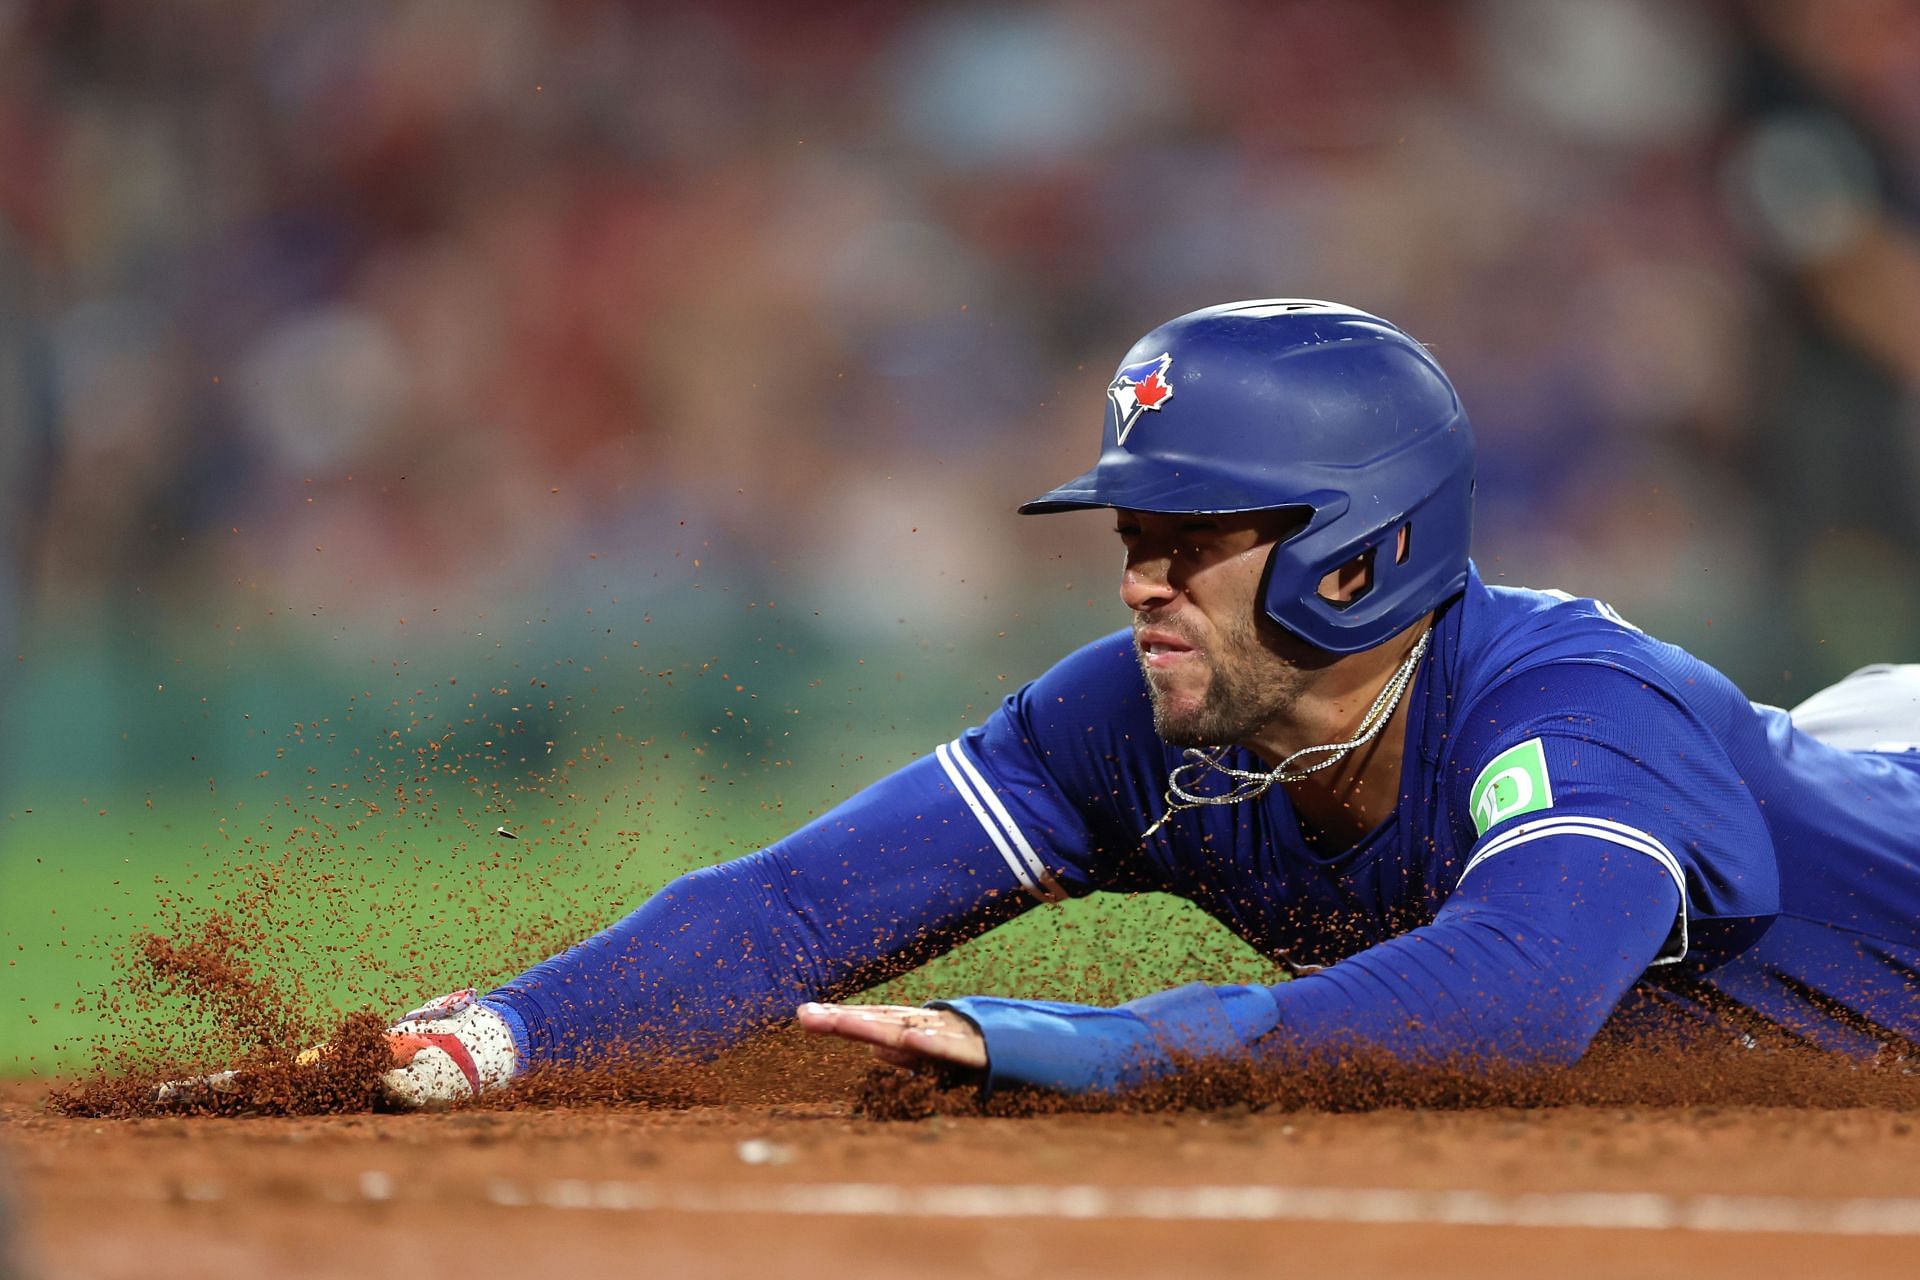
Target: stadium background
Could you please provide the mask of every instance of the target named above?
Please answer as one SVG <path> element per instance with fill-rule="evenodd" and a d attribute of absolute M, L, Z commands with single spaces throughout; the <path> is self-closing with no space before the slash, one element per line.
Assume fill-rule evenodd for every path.
<path fill-rule="evenodd" d="M 1463 391 L 1483 448 L 1476 555 L 1487 578 L 1591 593 L 1722 666 L 1756 699 L 1788 705 L 1865 661 L 1920 657 L 1920 228 L 1920 7 L 1872 0 L 1141 3 L 1008 6 L 126 3 L 0 3 L 0 680 L 0 1068 L 64 1067 L 101 1028 L 98 989 L 130 929 L 236 900 L 278 932 L 264 963 L 293 974 L 325 966 L 314 999 L 406 1001 L 445 978 L 498 976 L 602 921 L 672 870 L 744 851 L 966 724 L 1069 646 L 1120 624 L 1111 536 L 1098 517 L 1022 522 L 1010 508 L 1087 460 L 1110 368 L 1137 332 L 1195 305 L 1253 295 L 1331 296 L 1386 314 L 1431 345 Z M 1107 927 L 1019 938 L 995 962 L 1011 987 L 1105 959 Z M 312 893 L 248 879 L 276 866 Z"/>

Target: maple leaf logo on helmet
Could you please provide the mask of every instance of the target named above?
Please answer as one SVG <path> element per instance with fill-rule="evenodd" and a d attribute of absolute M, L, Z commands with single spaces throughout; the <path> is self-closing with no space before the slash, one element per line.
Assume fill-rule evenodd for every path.
<path fill-rule="evenodd" d="M 1116 445 L 1124 446 L 1130 431 L 1143 412 L 1160 410 L 1173 394 L 1174 388 L 1168 377 L 1172 359 L 1168 352 L 1154 358 L 1122 367 L 1106 392 L 1116 411 Z"/>

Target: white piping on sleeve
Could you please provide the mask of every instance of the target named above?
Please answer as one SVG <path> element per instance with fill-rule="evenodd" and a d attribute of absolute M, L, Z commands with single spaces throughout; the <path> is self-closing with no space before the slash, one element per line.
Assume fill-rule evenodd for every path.
<path fill-rule="evenodd" d="M 967 756 L 959 739 L 936 748 L 936 756 L 944 771 L 1024 890 L 1039 902 L 1063 901 L 1067 896 L 1032 848 L 990 787 Z"/>
<path fill-rule="evenodd" d="M 1657 965 L 1674 963 L 1685 958 L 1688 950 L 1688 894 L 1684 870 L 1676 857 L 1657 838 L 1642 830 L 1605 818 L 1571 815 L 1553 817 L 1524 823 L 1490 840 L 1468 862 L 1461 874 L 1461 882 L 1477 866 L 1490 857 L 1527 843 L 1557 835 L 1577 835 L 1606 841 L 1655 858 L 1674 880 L 1680 896 L 1680 906 L 1677 919 L 1677 947 L 1670 944 L 1650 963 Z"/>
<path fill-rule="evenodd" d="M 998 819 L 1020 853 L 1033 877 L 1047 892 L 1051 899 L 1056 901 L 1064 899 L 1067 895 L 1054 880 L 1041 858 L 1036 853 L 995 792 L 988 784 L 960 741 L 956 739 L 950 746 L 951 753 L 974 784 L 985 803 Z"/>

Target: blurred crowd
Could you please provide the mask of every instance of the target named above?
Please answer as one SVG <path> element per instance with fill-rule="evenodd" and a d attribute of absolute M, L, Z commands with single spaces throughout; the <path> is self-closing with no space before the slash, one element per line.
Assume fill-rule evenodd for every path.
<path fill-rule="evenodd" d="M 170 660 L 270 627 L 280 644 L 379 635 L 337 660 L 364 664 L 401 620 L 448 644 L 494 620 L 630 597 L 694 615 L 692 591 L 731 589 L 741 609 L 698 613 L 717 654 L 762 598 L 811 613 L 836 638 L 1092 634 L 1119 623 L 1109 534 L 1097 518 L 1016 522 L 1010 508 L 1091 459 L 1111 367 L 1137 334 L 1181 310 L 1244 296 L 1334 297 L 1386 315 L 1431 345 L 1462 391 L 1483 448 L 1476 554 L 1488 578 L 1607 595 L 1628 616 L 1703 653 L 1763 700 L 1790 703 L 1859 662 L 1920 654 L 1920 6 L 1895 0 L 1481 0 L 1066 0 L 1037 4 L 750 3 L 22 0 L 0 4 L 0 507 L 14 555 L 0 585 L 13 679 L 61 661 Z"/>

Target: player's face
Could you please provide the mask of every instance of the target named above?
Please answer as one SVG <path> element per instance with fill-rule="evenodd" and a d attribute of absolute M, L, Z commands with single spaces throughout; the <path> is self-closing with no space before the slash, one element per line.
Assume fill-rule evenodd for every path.
<path fill-rule="evenodd" d="M 1173 516 L 1120 510 L 1115 525 L 1127 552 L 1121 596 L 1132 611 L 1136 652 L 1147 681 L 1157 730 L 1164 741 L 1183 746 L 1227 745 L 1247 740 L 1292 709 L 1309 676 L 1299 661 L 1308 654 L 1279 628 L 1256 602 L 1272 545 L 1298 528 L 1299 514 L 1285 511 L 1216 516 Z"/>

